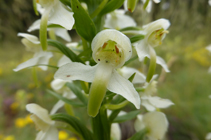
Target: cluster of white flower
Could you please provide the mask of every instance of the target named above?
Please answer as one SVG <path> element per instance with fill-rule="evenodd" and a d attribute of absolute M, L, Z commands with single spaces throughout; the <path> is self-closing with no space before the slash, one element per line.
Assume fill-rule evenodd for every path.
<path fill-rule="evenodd" d="M 127 10 L 131 11 L 130 6 L 135 6 L 138 2 L 132 3 L 126 0 L 124 5 L 126 10 L 119 9 L 113 10 L 105 14 L 100 14 L 100 7 L 103 12 L 102 6 L 112 6 L 112 0 L 106 4 L 102 2 L 96 10 L 104 22 L 103 27 L 95 36 L 91 42 L 81 35 L 83 43 L 72 42 L 67 30 L 71 30 L 78 22 L 74 16 L 78 11 L 74 11 L 74 8 L 66 5 L 58 0 L 37 0 L 36 7 L 42 17 L 31 25 L 28 30 L 28 32 L 40 29 L 40 39 L 32 35 L 24 33 L 19 33 L 18 36 L 23 37 L 22 42 L 28 51 L 35 52 L 34 57 L 16 67 L 13 71 L 18 71 L 29 67 L 38 66 L 43 70 L 47 70 L 49 60 L 55 52 L 53 45 L 47 45 L 47 31 L 51 39 L 56 40 L 56 36 L 60 37 L 68 42 L 65 47 L 77 56 L 81 61 L 77 61 L 73 60 L 65 53 L 58 62 L 58 69 L 54 76 L 55 80 L 51 84 L 52 89 L 57 93 L 61 93 L 60 100 L 54 106 L 49 115 L 48 111 L 36 104 L 28 104 L 26 108 L 32 115 L 31 117 L 40 131 L 37 136 L 36 140 L 58 140 L 58 133 L 56 121 L 52 120 L 50 116 L 56 113 L 65 103 L 64 99 L 73 100 L 78 97 L 71 89 L 67 87 L 67 83 L 73 83 L 77 80 L 83 81 L 86 85 L 88 92 L 84 89 L 78 86 L 83 97 L 88 100 L 87 107 L 88 111 L 88 115 L 94 118 L 98 115 L 101 108 L 109 109 L 113 110 L 117 109 L 121 109 L 130 102 L 138 109 L 143 105 L 148 113 L 137 115 L 134 127 L 137 133 L 144 130 L 144 137 L 153 140 L 159 140 L 163 138 L 168 128 L 168 122 L 166 116 L 159 109 L 166 108 L 174 104 L 170 100 L 161 98 L 155 95 L 157 91 L 157 83 L 156 79 L 158 75 L 154 75 L 156 63 L 160 65 L 166 72 L 170 72 L 165 62 L 161 57 L 156 55 L 154 48 L 160 45 L 168 32 L 167 30 L 170 25 L 169 19 L 159 19 L 144 26 L 140 29 L 136 28 L 137 24 L 131 17 L 126 14 Z M 130 61 L 132 55 L 136 55 L 140 63 L 147 57 L 150 61 L 149 71 L 146 76 L 137 69 L 125 65 L 125 61 Z M 121 132 L 118 124 L 111 122 L 111 138 L 117 140 L 121 140 Z M 77 8 L 86 7 L 85 12 L 90 9 L 90 3 L 84 6 L 79 7 L 77 0 L 71 0 L 71 6 L 76 4 Z M 149 13 L 152 7 L 152 0 L 144 0 L 143 3 L 147 6 L 146 9 Z M 85 60 L 81 55 L 86 52 L 93 52 L 91 57 Z M 126 36 L 127 32 L 141 37 L 134 41 L 132 41 L 133 36 Z M 121 102 L 113 104 L 113 101 L 119 97 L 123 97 Z M 79 32 L 79 26 L 75 26 L 77 32 Z M 154 2 L 159 3 L 159 0 L 154 0 Z M 137 53 L 132 53 L 135 49 Z M 87 85 L 91 82 L 91 86 Z M 88 58 L 89 53 L 86 53 Z M 112 104 L 115 109 L 112 109 Z"/>

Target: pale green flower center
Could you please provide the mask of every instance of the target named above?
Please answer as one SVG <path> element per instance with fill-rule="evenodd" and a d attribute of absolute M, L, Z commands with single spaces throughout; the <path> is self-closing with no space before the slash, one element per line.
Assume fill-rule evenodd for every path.
<path fill-rule="evenodd" d="M 162 44 L 162 41 L 165 35 L 165 34 L 169 33 L 168 30 L 164 30 L 163 28 L 161 29 L 159 29 L 153 32 L 149 35 L 148 40 L 149 44 L 153 47 L 155 47 Z"/>
<path fill-rule="evenodd" d="M 95 56 L 96 61 L 99 62 L 104 61 L 106 63 L 113 65 L 115 67 L 116 67 L 124 61 L 124 54 L 116 42 L 114 41 L 108 40 L 110 41 L 105 42 L 102 47 L 99 48 L 96 53 Z"/>

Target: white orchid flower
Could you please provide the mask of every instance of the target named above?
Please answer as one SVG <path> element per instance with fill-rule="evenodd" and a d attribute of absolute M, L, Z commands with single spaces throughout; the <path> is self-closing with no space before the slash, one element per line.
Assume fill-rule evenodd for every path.
<path fill-rule="evenodd" d="M 112 123 L 111 126 L 111 140 L 121 140 L 121 131 L 120 127 L 118 123 Z"/>
<path fill-rule="evenodd" d="M 125 10 L 115 10 L 115 11 L 110 13 L 106 15 L 105 23 L 104 27 L 108 28 L 117 29 L 117 30 L 127 27 L 132 26 L 136 26 L 136 21 L 135 23 L 134 19 L 127 15 L 125 15 Z"/>
<path fill-rule="evenodd" d="M 211 55 L 211 45 L 209 45 L 205 48 L 210 52 Z M 208 73 L 211 73 L 211 65 L 208 70 Z"/>
<path fill-rule="evenodd" d="M 156 112 L 149 112 L 143 115 L 138 115 L 136 120 L 134 124 L 135 129 L 137 132 L 142 130 L 143 129 L 147 129 L 148 131 L 148 133 L 146 135 L 147 139 L 150 140 L 159 140 L 163 139 L 164 136 L 167 131 L 168 127 L 168 122 L 166 117 L 164 113 L 154 111 Z"/>
<path fill-rule="evenodd" d="M 208 1 L 209 6 L 211 6 L 211 0 Z"/>
<path fill-rule="evenodd" d="M 168 32 L 167 30 L 170 25 L 170 23 L 168 20 L 164 19 L 160 19 L 153 22 L 143 26 L 143 27 L 145 34 L 146 34 L 144 39 L 139 41 L 133 45 L 135 46 L 140 62 L 141 61 L 143 61 L 145 57 L 152 59 L 152 57 L 156 57 L 156 63 L 162 66 L 166 72 L 170 72 L 165 61 L 162 58 L 158 56 L 153 56 L 156 55 L 155 52 L 154 47 L 161 45 L 162 41 L 165 37 Z"/>
<path fill-rule="evenodd" d="M 152 4 L 152 0 L 150 0 L 149 1 L 149 2 L 146 8 L 146 10 L 148 13 L 151 12 L 153 2 Z M 153 0 L 155 3 L 160 3 L 161 0 Z M 145 4 L 147 1 L 147 0 L 143 0 L 141 1 Z"/>
<path fill-rule="evenodd" d="M 174 105 L 174 104 L 171 100 L 167 99 L 163 99 L 157 96 L 153 96 L 151 95 L 156 94 L 157 90 L 157 82 L 152 79 L 153 80 L 149 83 L 146 82 L 144 86 L 145 89 L 144 92 L 140 92 L 140 95 L 142 103 L 141 104 L 149 111 L 155 111 L 156 109 L 163 108 L 167 108 L 172 105 Z"/>
<path fill-rule="evenodd" d="M 42 50 L 41 45 L 37 37 L 29 34 L 23 33 L 18 33 L 18 36 L 25 37 L 22 39 L 22 43 L 26 46 L 26 50 L 30 51 L 35 53 L 33 58 L 30 59 L 23 63 L 22 63 L 19 65 L 14 69 L 12 70 L 17 71 L 22 70 L 22 69 L 36 65 L 41 64 L 47 65 L 49 61 L 49 59 L 54 55 L 50 52 L 47 52 Z M 48 67 L 46 66 L 38 66 L 43 70 L 47 70 Z"/>
<path fill-rule="evenodd" d="M 76 98 L 75 94 L 73 94 L 71 90 L 69 88 L 65 87 L 65 85 L 67 81 L 66 81 L 59 79 L 55 79 L 51 82 L 51 86 L 53 90 L 59 92 L 57 93 L 62 93 L 63 97 L 67 98 L 68 99 L 72 99 Z M 57 110 L 64 106 L 65 102 L 64 102 L 61 100 L 59 100 L 53 107 L 50 113 L 50 114 L 54 114 L 58 111 Z"/>
<path fill-rule="evenodd" d="M 133 86 L 133 84 L 126 79 L 119 75 L 115 69 L 120 67 L 130 58 L 132 54 L 132 50 L 131 45 L 129 38 L 120 32 L 116 30 L 112 29 L 108 29 L 100 32 L 95 36 L 92 42 L 92 47 L 93 55 L 92 53 L 93 58 L 98 65 L 92 66 L 84 65 L 80 63 L 75 63 L 77 62 L 67 64 L 60 67 L 58 71 L 55 74 L 54 79 L 61 79 L 69 81 L 74 80 L 80 80 L 88 82 L 92 82 L 92 83 L 89 95 L 88 110 L 88 114 L 93 117 L 97 115 L 101 104 L 105 95 L 107 89 L 122 96 L 126 99 L 132 103 L 139 109 L 140 107 L 140 98 L 137 92 Z"/>
<path fill-rule="evenodd" d="M 207 134 L 205 138 L 207 140 L 211 140 L 211 132 Z"/>
<path fill-rule="evenodd" d="M 66 29 L 69 30 L 71 30 L 74 24 L 73 12 L 71 12 L 64 8 L 62 4 L 59 0 L 37 0 L 37 4 L 38 2 L 43 8 L 42 12 L 41 10 L 42 15 L 40 25 L 40 39 L 43 49 L 46 50 L 47 48 L 47 41 L 46 43 L 47 35 L 46 33 L 47 29 L 47 25 L 50 24 L 56 24 L 60 25 Z"/>
<path fill-rule="evenodd" d="M 55 121 L 52 121 L 49 115 L 47 110 L 43 108 L 36 104 L 32 103 L 31 104 L 27 104 L 26 106 L 27 112 L 28 110 L 31 114 L 32 112 L 31 118 L 34 122 L 38 130 L 40 130 L 36 137 L 36 140 L 58 140 L 58 131 L 56 127 L 55 126 Z"/>

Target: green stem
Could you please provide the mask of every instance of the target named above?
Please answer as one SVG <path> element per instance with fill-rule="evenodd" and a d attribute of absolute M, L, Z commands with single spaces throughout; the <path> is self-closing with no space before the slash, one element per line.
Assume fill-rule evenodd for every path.
<path fill-rule="evenodd" d="M 40 86 L 38 84 L 37 71 L 37 70 L 34 66 L 34 68 L 32 68 L 32 74 L 33 80 L 35 84 L 36 87 Z"/>
<path fill-rule="evenodd" d="M 51 28 L 48 32 L 50 39 L 55 40 L 56 40 L 56 38 L 55 31 L 52 29 Z"/>
<path fill-rule="evenodd" d="M 90 16 L 92 18 L 93 18 L 99 14 L 104 7 L 108 1 L 109 0 L 103 0 L 99 6 L 97 8 Z"/>
<path fill-rule="evenodd" d="M 146 0 L 146 3 L 145 1 L 143 8 L 144 6 L 144 11 L 148 5 L 150 0 Z"/>
<path fill-rule="evenodd" d="M 33 8 L 36 15 L 38 16 L 39 14 L 37 10 L 37 5 L 36 0 L 33 0 Z"/>
<path fill-rule="evenodd" d="M 47 27 L 48 19 L 51 7 L 49 7 L 44 13 L 41 18 L 40 28 L 40 32 L 39 33 L 41 45 L 43 50 L 47 50 Z"/>
<path fill-rule="evenodd" d="M 119 104 L 107 104 L 103 105 L 106 106 L 104 107 L 110 110 L 115 110 L 120 109 L 127 105 L 127 104 L 130 102 L 126 100 L 124 101 Z"/>
<path fill-rule="evenodd" d="M 147 82 L 151 82 L 150 81 L 153 76 L 155 72 L 156 64 L 156 54 L 154 49 L 150 47 L 150 64 L 149 69 L 146 80 Z"/>

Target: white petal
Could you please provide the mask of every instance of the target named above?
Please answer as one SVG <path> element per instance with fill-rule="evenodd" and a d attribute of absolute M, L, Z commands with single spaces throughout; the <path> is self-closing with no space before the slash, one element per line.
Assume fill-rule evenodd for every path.
<path fill-rule="evenodd" d="M 93 54 L 95 54 L 98 49 L 99 48 L 103 46 L 103 44 L 109 40 L 115 41 L 117 44 L 121 46 L 121 50 L 122 48 L 124 53 L 125 59 L 125 61 L 129 60 L 132 54 L 132 49 L 131 44 L 129 38 L 122 33 L 116 30 L 112 29 L 107 29 L 105 30 L 104 30 L 98 33 L 94 38 L 91 45 L 92 46 Z M 96 60 L 95 60 L 96 62 L 98 61 Z M 124 64 L 123 62 L 122 66 Z M 93 56 L 94 58 L 94 55 Z"/>
<path fill-rule="evenodd" d="M 40 118 L 41 120 L 49 124 L 52 124 L 52 121 L 49 115 L 47 110 L 36 104 L 32 103 L 31 104 L 27 104 L 26 106 L 26 110 Z"/>
<path fill-rule="evenodd" d="M 58 129 L 57 131 L 56 127 L 51 126 L 45 134 L 44 133 L 43 139 L 40 140 L 58 140 Z"/>
<path fill-rule="evenodd" d="M 146 37 L 145 35 L 145 40 L 148 40 L 149 35 L 153 32 L 159 29 L 163 29 L 162 28 L 165 30 L 169 28 L 170 24 L 169 20 L 161 18 L 162 19 L 159 19 L 155 21 L 143 26 L 144 29 L 147 33 Z"/>
<path fill-rule="evenodd" d="M 111 140 L 121 140 L 121 131 L 120 127 L 118 123 L 112 123 L 111 126 Z"/>
<path fill-rule="evenodd" d="M 38 52 L 42 49 L 40 44 L 35 44 L 27 39 L 25 38 L 24 37 L 21 41 L 24 45 L 25 46 L 27 51 L 36 52 Z"/>
<path fill-rule="evenodd" d="M 211 140 L 211 132 L 207 134 L 205 139 L 207 140 Z"/>
<path fill-rule="evenodd" d="M 143 40 L 142 40 L 137 43 L 135 45 L 136 50 L 140 61 L 143 61 L 145 57 L 148 57 L 149 59 L 150 55 L 150 51 L 149 47 L 151 47 Z"/>
<path fill-rule="evenodd" d="M 36 20 L 32 25 L 31 25 L 27 31 L 30 32 L 36 30 L 38 30 L 40 27 L 41 19 Z"/>
<path fill-rule="evenodd" d="M 127 80 L 133 73 L 136 73 L 132 83 L 144 83 L 146 80 L 146 76 L 139 71 L 133 68 L 130 68 L 125 66 L 123 67 L 122 67 L 120 71 L 122 72 L 123 78 L 124 76 Z"/>
<path fill-rule="evenodd" d="M 208 3 L 211 7 L 211 0 L 209 0 Z"/>
<path fill-rule="evenodd" d="M 160 3 L 162 1 L 160 0 L 152 0 L 156 3 Z"/>
<path fill-rule="evenodd" d="M 45 9 L 38 3 L 37 4 L 37 11 L 41 14 L 43 14 Z"/>
<path fill-rule="evenodd" d="M 211 65 L 208 70 L 208 73 L 211 73 Z"/>
<path fill-rule="evenodd" d="M 75 21 L 73 17 L 73 12 L 70 12 L 65 9 L 62 5 L 61 2 L 59 2 L 55 5 L 54 6 L 52 10 L 49 18 L 49 22 L 47 23 L 53 24 L 57 24 L 62 26 L 68 30 L 71 30 L 73 26 Z"/>
<path fill-rule="evenodd" d="M 140 61 L 143 61 L 145 57 L 151 58 L 150 57 L 150 51 L 149 47 L 151 47 L 143 40 L 139 42 L 140 43 L 135 44 L 136 50 Z M 161 57 L 157 56 L 156 57 L 156 63 L 162 66 L 163 68 L 166 72 L 170 72 L 166 63 Z"/>
<path fill-rule="evenodd" d="M 149 14 L 151 12 L 152 6 L 152 1 L 150 0 L 146 8 L 146 10 Z M 145 0 L 144 0 L 145 2 L 147 1 Z"/>
<path fill-rule="evenodd" d="M 157 56 L 156 59 L 156 63 L 162 66 L 163 68 L 166 72 L 170 72 L 170 69 L 169 71 L 168 67 L 166 63 L 161 57 Z"/>
<path fill-rule="evenodd" d="M 154 97 L 150 97 L 149 100 L 150 103 L 154 106 L 158 108 L 166 108 L 172 105 L 174 105 L 174 104 L 171 100 L 167 99 L 163 99 L 159 97 L 155 96 Z"/>
<path fill-rule="evenodd" d="M 160 112 L 149 112 L 145 114 L 143 118 L 144 123 L 147 129 L 148 128 L 150 130 L 149 133 L 149 135 L 153 137 L 158 139 L 162 139 L 167 131 L 168 126 L 168 122 L 166 117 L 164 113 Z"/>
<path fill-rule="evenodd" d="M 141 98 L 141 102 L 142 100 L 141 104 L 149 111 L 155 111 L 157 109 L 148 101 L 150 100 Z"/>
<path fill-rule="evenodd" d="M 125 0 L 124 3 L 124 10 L 127 11 L 128 11 L 127 2 L 129 0 Z"/>
<path fill-rule="evenodd" d="M 60 108 L 64 106 L 65 103 L 61 100 L 59 100 L 53 107 L 50 113 L 50 115 L 52 115 L 56 113 Z"/>
<path fill-rule="evenodd" d="M 211 53 L 211 45 L 210 45 L 205 48 Z"/>
<path fill-rule="evenodd" d="M 71 41 L 71 39 L 66 29 L 60 28 L 54 28 L 55 32 L 56 35 L 69 42 Z"/>
<path fill-rule="evenodd" d="M 69 63 L 64 65 L 60 67 L 58 71 L 55 73 L 54 78 L 56 79 L 60 79 L 68 81 L 76 80 L 80 80 L 88 82 L 92 82 L 93 81 L 96 69 L 96 66 L 90 66 L 75 62 L 71 63 Z"/>
<path fill-rule="evenodd" d="M 37 63 L 39 64 L 43 64 L 47 65 L 49 63 L 49 59 L 54 55 L 50 52 L 46 52 L 42 51 L 37 53 L 36 52 L 35 57 L 39 57 L 39 59 Z M 43 71 L 44 69 L 44 71 L 48 69 L 48 67 L 46 66 L 39 66 Z M 36 54 L 40 53 L 39 54 L 39 55 Z"/>
<path fill-rule="evenodd" d="M 108 28 L 119 29 L 131 26 L 136 26 L 136 21 L 135 23 L 134 19 L 127 15 L 124 15 L 125 11 L 123 10 L 115 10 L 114 12 L 106 15 L 106 18 L 104 27 Z"/>
<path fill-rule="evenodd" d="M 18 37 L 19 36 L 23 37 L 35 44 L 40 44 L 40 42 L 38 38 L 36 36 L 25 33 L 18 33 Z"/>
<path fill-rule="evenodd" d="M 139 95 L 135 89 L 132 83 L 126 79 L 121 76 L 114 70 L 111 77 L 107 88 L 111 91 L 122 96 L 127 100 L 134 104 L 137 109 L 141 108 L 140 107 L 140 99 Z"/>
<path fill-rule="evenodd" d="M 23 69 L 29 67 L 39 64 L 48 64 L 49 59 L 53 56 L 51 52 L 44 52 L 46 53 L 42 53 L 42 55 L 39 55 L 32 58 L 27 61 L 24 62 L 20 64 L 14 69 L 12 70 L 17 71 L 18 71 Z M 39 66 L 41 69 L 46 70 L 47 70 L 48 67 L 46 66 Z"/>
<path fill-rule="evenodd" d="M 143 120 L 143 115 L 137 115 L 137 118 L 134 123 L 134 127 L 136 132 L 140 131 L 145 128 L 145 126 Z"/>
<path fill-rule="evenodd" d="M 63 87 L 66 83 L 68 81 L 66 81 L 59 79 L 54 79 L 51 83 L 51 88 L 52 86 L 53 90 L 57 91 L 61 89 L 62 87 L 63 89 Z"/>
<path fill-rule="evenodd" d="M 70 63 L 73 62 L 69 59 L 71 58 L 66 57 L 68 56 L 63 55 L 58 62 L 57 66 L 60 67 L 63 65 L 68 64 L 66 63 Z"/>

